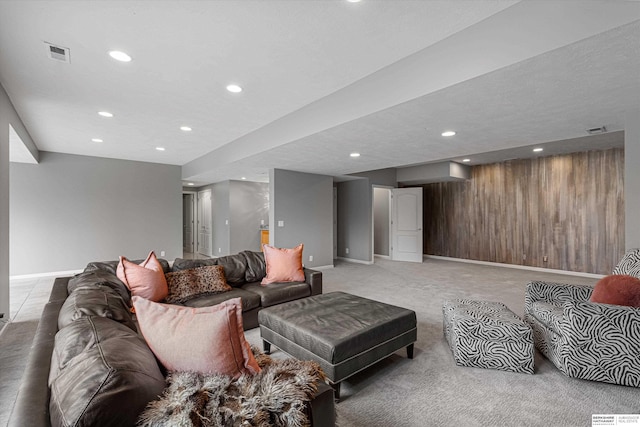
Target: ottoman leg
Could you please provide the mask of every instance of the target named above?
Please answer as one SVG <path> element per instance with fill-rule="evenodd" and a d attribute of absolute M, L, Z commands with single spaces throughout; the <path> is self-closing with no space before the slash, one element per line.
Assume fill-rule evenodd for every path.
<path fill-rule="evenodd" d="M 407 355 L 407 356 L 409 359 L 413 359 L 414 351 L 414 342 L 406 347 Z"/>
<path fill-rule="evenodd" d="M 265 353 L 266 354 L 270 354 L 271 345 L 272 344 L 263 339 L 263 350 Z"/>
<path fill-rule="evenodd" d="M 341 383 L 339 382 L 335 383 L 331 383 L 331 387 L 333 388 L 334 392 L 334 397 L 335 401 L 339 401 L 340 399 L 340 387 Z"/>

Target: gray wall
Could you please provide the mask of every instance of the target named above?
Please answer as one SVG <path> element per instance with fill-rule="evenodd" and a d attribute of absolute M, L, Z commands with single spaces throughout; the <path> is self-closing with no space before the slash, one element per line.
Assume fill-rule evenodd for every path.
<path fill-rule="evenodd" d="M 625 210 L 625 246 L 627 250 L 633 248 L 640 248 L 640 204 L 640 109 L 628 112 L 626 120 L 625 133 L 625 169 L 624 188 Z"/>
<path fill-rule="evenodd" d="M 237 253 L 243 250 L 247 250 L 260 251 L 260 231 L 261 219 L 267 226 L 269 222 L 269 185 L 266 183 L 262 183 L 242 181 L 231 181 L 230 194 L 231 228 L 230 233 L 231 253 Z"/>
<path fill-rule="evenodd" d="M 390 189 L 375 187 L 373 189 L 374 229 L 374 254 L 389 256 L 390 215 Z"/>
<path fill-rule="evenodd" d="M 182 193 L 180 167 L 176 166 L 43 152 L 38 165 L 11 163 L 11 182 L 11 237 L 11 275 L 64 271 L 83 268 L 90 260 L 116 260 L 120 254 L 132 258 L 144 258 L 151 249 L 160 256 L 160 251 L 165 251 L 164 257 L 171 260 L 182 255 Z"/>
<path fill-rule="evenodd" d="M 361 177 L 369 179 L 369 183 L 372 185 L 377 185 L 391 187 L 397 187 L 397 168 L 387 168 L 383 169 L 369 171 L 353 174 L 351 175 L 354 176 Z"/>
<path fill-rule="evenodd" d="M 364 178 L 337 183 L 338 197 L 338 213 L 337 217 L 338 235 L 338 257 L 351 259 L 366 262 L 373 262 L 372 255 L 372 189 L 369 179 Z M 345 252 L 348 247 L 349 253 Z"/>
<path fill-rule="evenodd" d="M 39 158 L 36 146 L 17 113 L 4 88 L 0 84 L 0 313 L 4 313 L 3 321 L 7 321 L 9 317 L 10 303 L 10 288 L 9 284 L 10 266 L 10 152 L 9 126 L 11 125 L 22 141 L 32 153 L 37 160 Z"/>
<path fill-rule="evenodd" d="M 303 261 L 305 266 L 312 267 L 333 265 L 333 177 L 276 169 L 270 171 L 270 181 L 269 185 L 270 199 L 269 219 L 270 223 L 270 243 L 278 247 L 293 247 L 300 243 L 304 243 Z M 284 221 L 284 227 L 277 227 L 278 221 Z M 314 256 L 313 261 L 309 261 L 309 256 Z"/>
<path fill-rule="evenodd" d="M 260 250 L 260 234 L 259 227 L 262 219 L 267 226 L 269 222 L 269 185 L 265 183 L 232 180 L 226 181 L 198 188 L 198 192 L 209 188 L 212 192 L 212 252 L 215 257 L 238 253 L 243 250 Z"/>
<path fill-rule="evenodd" d="M 230 205 L 229 201 L 230 185 L 230 181 L 225 181 L 209 186 L 212 190 L 212 208 L 211 210 L 213 218 L 212 223 L 212 252 L 214 256 L 222 256 L 231 254 L 230 247 L 230 227 L 227 221 L 230 221 Z"/>

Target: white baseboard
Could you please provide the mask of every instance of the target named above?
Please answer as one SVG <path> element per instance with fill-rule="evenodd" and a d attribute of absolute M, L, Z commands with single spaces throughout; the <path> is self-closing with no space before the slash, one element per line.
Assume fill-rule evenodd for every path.
<path fill-rule="evenodd" d="M 80 273 L 85 270 L 74 270 L 54 272 L 37 273 L 33 274 L 18 275 L 10 276 L 9 279 L 12 280 L 31 279 L 38 278 L 61 277 L 71 276 Z"/>
<path fill-rule="evenodd" d="M 368 261 L 355 259 L 340 257 L 338 257 L 336 258 L 342 261 L 360 264 L 371 265 L 375 263 L 372 261 Z"/>
<path fill-rule="evenodd" d="M 333 264 L 329 265 L 320 266 L 310 267 L 305 267 L 314 270 L 323 271 L 321 270 L 333 269 L 334 267 L 334 265 Z"/>
<path fill-rule="evenodd" d="M 605 277 L 604 275 L 595 274 L 562 270 L 519 265 L 500 263 L 465 259 L 431 255 L 424 255 L 424 259 L 430 258 L 451 261 L 499 267 L 518 269 L 527 270 L 550 273 L 584 277 L 599 279 Z"/>
<path fill-rule="evenodd" d="M 388 255 L 374 254 L 374 257 L 385 259 L 391 260 L 391 257 Z"/>

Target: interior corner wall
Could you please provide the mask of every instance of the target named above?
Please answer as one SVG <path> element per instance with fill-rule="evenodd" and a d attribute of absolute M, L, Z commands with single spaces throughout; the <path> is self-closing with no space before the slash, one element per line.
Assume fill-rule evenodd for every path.
<path fill-rule="evenodd" d="M 309 267 L 333 265 L 333 178 L 329 176 L 313 174 L 277 169 L 272 169 L 270 173 L 269 191 L 270 195 L 269 219 L 270 223 L 270 243 L 278 247 L 291 248 L 300 243 L 304 243 L 303 260 L 304 264 Z M 283 222 L 283 227 L 278 227 L 279 220 Z M 309 261 L 309 256 L 313 256 L 313 261 Z"/>
<path fill-rule="evenodd" d="M 372 197 L 373 191 L 368 179 L 362 178 L 338 183 L 337 187 L 338 195 L 338 213 L 337 217 L 338 229 L 338 257 L 367 262 L 372 262 Z"/>
<path fill-rule="evenodd" d="M 230 191 L 230 181 L 223 181 L 201 189 L 202 190 L 210 188 L 212 192 L 212 206 L 211 210 L 212 214 L 212 250 L 213 256 L 223 256 L 231 254 L 230 237 L 230 201 L 229 197 Z"/>
<path fill-rule="evenodd" d="M 16 114 L 12 104 L 2 85 L 0 85 L 0 313 L 4 314 L 3 320 L 8 320 L 10 313 L 10 288 L 9 284 L 10 242 L 9 238 L 10 230 L 10 178 L 9 169 L 10 165 L 9 136 L 9 126 L 11 122 L 10 118 Z"/>
<path fill-rule="evenodd" d="M 147 163 L 45 152 L 41 152 L 39 165 L 10 163 L 10 211 L 11 225 L 10 246 L 11 252 L 10 271 L 12 275 L 58 272 L 80 269 L 92 260 L 116 260 L 120 254 L 132 258 L 144 258 L 151 249 L 159 255 L 165 250 L 165 258 L 171 260 L 182 255 L 182 200 L 181 171 L 179 166 Z"/>
<path fill-rule="evenodd" d="M 624 188 L 625 210 L 625 249 L 640 248 L 640 215 L 637 214 L 640 212 L 640 168 L 637 166 L 640 165 L 640 109 L 627 112 L 625 128 L 625 184 Z"/>
<path fill-rule="evenodd" d="M 269 185 L 265 183 L 242 181 L 230 181 L 229 203 L 231 215 L 230 216 L 230 243 L 231 253 L 237 253 L 245 250 L 260 251 L 260 231 L 261 221 L 264 221 L 264 225 L 268 225 L 269 207 Z"/>

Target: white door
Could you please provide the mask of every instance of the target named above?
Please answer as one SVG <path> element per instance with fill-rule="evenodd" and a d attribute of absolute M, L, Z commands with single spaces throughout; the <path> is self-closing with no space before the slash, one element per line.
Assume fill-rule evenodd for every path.
<path fill-rule="evenodd" d="M 183 252 L 194 253 L 194 208 L 193 206 L 194 194 L 183 194 Z"/>
<path fill-rule="evenodd" d="M 423 219 L 422 188 L 418 187 L 411 188 L 391 189 L 392 223 L 392 259 L 398 261 L 423 262 L 423 238 L 422 225 Z"/>
<path fill-rule="evenodd" d="M 211 190 L 205 190 L 198 192 L 198 246 L 198 253 L 208 256 L 212 256 L 211 248 L 212 236 L 212 223 Z"/>

